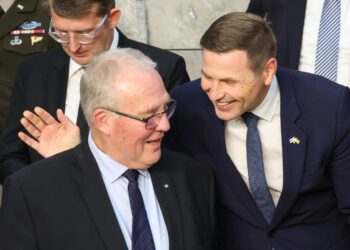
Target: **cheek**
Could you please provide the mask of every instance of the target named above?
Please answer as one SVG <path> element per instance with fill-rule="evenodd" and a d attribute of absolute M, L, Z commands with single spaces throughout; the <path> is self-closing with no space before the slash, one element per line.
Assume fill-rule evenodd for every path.
<path fill-rule="evenodd" d="M 205 92 L 209 91 L 211 87 L 209 86 L 211 86 L 210 81 L 204 78 L 202 78 L 201 81 L 201 87 L 204 92 Z"/>

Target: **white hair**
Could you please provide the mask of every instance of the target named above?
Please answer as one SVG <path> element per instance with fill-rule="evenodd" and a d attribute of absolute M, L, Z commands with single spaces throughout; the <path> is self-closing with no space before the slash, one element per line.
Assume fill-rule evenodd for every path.
<path fill-rule="evenodd" d="M 104 52 L 98 55 L 91 61 L 82 77 L 80 89 L 81 101 L 81 105 L 86 119 L 90 127 L 93 123 L 92 119 L 92 115 L 95 109 L 103 107 L 110 108 L 117 106 L 117 99 L 114 90 L 118 80 L 117 75 L 123 70 L 127 69 L 129 65 L 144 69 L 155 70 L 156 66 L 156 63 L 139 51 L 131 48 L 123 48 L 121 49 L 116 49 Z"/>

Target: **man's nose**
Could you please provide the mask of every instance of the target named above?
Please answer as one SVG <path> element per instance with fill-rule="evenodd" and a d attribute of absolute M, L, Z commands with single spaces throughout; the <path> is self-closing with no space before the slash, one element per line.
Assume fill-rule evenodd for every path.
<path fill-rule="evenodd" d="M 81 45 L 79 44 L 81 43 L 77 42 L 74 36 L 75 35 L 70 35 L 69 37 L 69 41 L 68 46 L 70 51 L 75 52 L 79 49 Z"/>

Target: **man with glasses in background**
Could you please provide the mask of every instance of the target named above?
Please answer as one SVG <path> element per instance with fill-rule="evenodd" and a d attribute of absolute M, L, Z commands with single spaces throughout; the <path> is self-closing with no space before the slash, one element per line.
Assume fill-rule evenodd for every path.
<path fill-rule="evenodd" d="M 17 172 L 5 180 L 3 206 L 0 212 L 0 246 L 7 250 L 23 249 L 30 250 L 46 249 L 55 250 L 99 249 L 165 250 L 169 249 L 184 250 L 200 249 L 205 250 L 213 249 L 213 213 L 214 202 L 213 175 L 211 171 L 183 154 L 161 149 L 161 142 L 165 132 L 169 130 L 169 120 L 174 112 L 176 104 L 170 97 L 165 88 L 161 78 L 155 69 L 156 64 L 137 50 L 126 48 L 102 53 L 94 58 L 87 68 L 81 82 L 81 105 L 91 131 L 87 141 L 72 149 L 35 163 Z"/>
<path fill-rule="evenodd" d="M 131 47 L 139 50 L 148 56 L 158 64 L 158 69 L 167 90 L 172 88 L 189 80 L 183 58 L 173 53 L 128 39 L 121 31 L 115 28 L 121 14 L 119 9 L 115 7 L 115 0 L 49 0 L 48 2 L 52 16 L 49 34 L 58 42 L 62 44 L 61 48 L 42 54 L 24 62 L 19 68 L 18 75 L 14 90 L 7 122 L 5 126 L 4 136 L 0 143 L 0 183 L 10 174 L 27 165 L 42 158 L 47 157 L 61 151 L 63 148 L 57 148 L 56 139 L 63 139 L 59 136 L 42 138 L 34 137 L 40 145 L 34 149 L 27 146 L 28 138 L 22 133 L 23 129 L 20 121 L 25 110 L 31 111 L 38 106 L 34 111 L 48 112 L 53 120 L 58 109 L 60 109 L 57 114 L 59 122 L 64 124 L 62 108 L 64 113 L 71 121 L 79 126 L 77 133 L 81 132 L 82 138 L 86 138 L 88 127 L 79 107 L 80 99 L 79 91 L 80 85 L 80 79 L 85 67 L 94 56 L 104 51 L 121 47 Z M 40 129 L 24 119 L 21 123 L 27 128 L 29 133 L 35 133 L 36 129 Z M 79 144 L 80 138 L 72 137 L 73 145 Z M 40 125 L 44 125 L 44 121 L 40 120 L 40 112 L 36 118 Z M 27 111 L 24 114 L 34 114 Z M 22 140 L 17 137 L 19 133 Z"/>

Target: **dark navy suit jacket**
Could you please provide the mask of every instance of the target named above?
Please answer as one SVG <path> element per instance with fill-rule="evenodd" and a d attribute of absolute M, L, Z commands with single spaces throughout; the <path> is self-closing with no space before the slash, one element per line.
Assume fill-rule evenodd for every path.
<path fill-rule="evenodd" d="M 281 99 L 281 124 L 283 159 L 283 190 L 270 226 L 259 211 L 248 189 L 226 151 L 224 132 L 225 123 L 216 116 L 213 106 L 197 80 L 174 90 L 171 96 L 178 101 L 178 107 L 171 121 L 171 129 L 166 137 L 164 146 L 184 152 L 196 159 L 212 166 L 216 176 L 217 196 L 217 224 L 219 249 L 259 250 L 272 249 L 329 249 L 346 250 L 350 249 L 350 103 L 350 90 L 321 77 L 292 70 L 278 69 L 277 76 Z M 294 137 L 300 140 L 299 144 L 289 141 Z"/>
<path fill-rule="evenodd" d="M 5 250 L 116 250 L 128 250 L 125 241 L 96 161 L 86 142 L 75 148 L 36 163 L 21 170 L 10 176 L 4 184 L 3 204 L 0 213 L 0 249 Z M 214 202 L 214 182 L 212 173 L 210 169 L 182 154 L 163 149 L 161 159 L 149 169 L 155 193 L 163 215 L 169 236 L 169 250 L 213 250 Z"/>
<path fill-rule="evenodd" d="M 249 12 L 263 16 L 267 16 L 268 21 L 271 23 L 271 27 L 276 37 L 277 43 L 277 57 L 280 66 L 286 67 L 294 69 L 298 69 L 301 49 L 305 15 L 306 4 L 306 0 L 251 0 L 247 10 Z"/>

